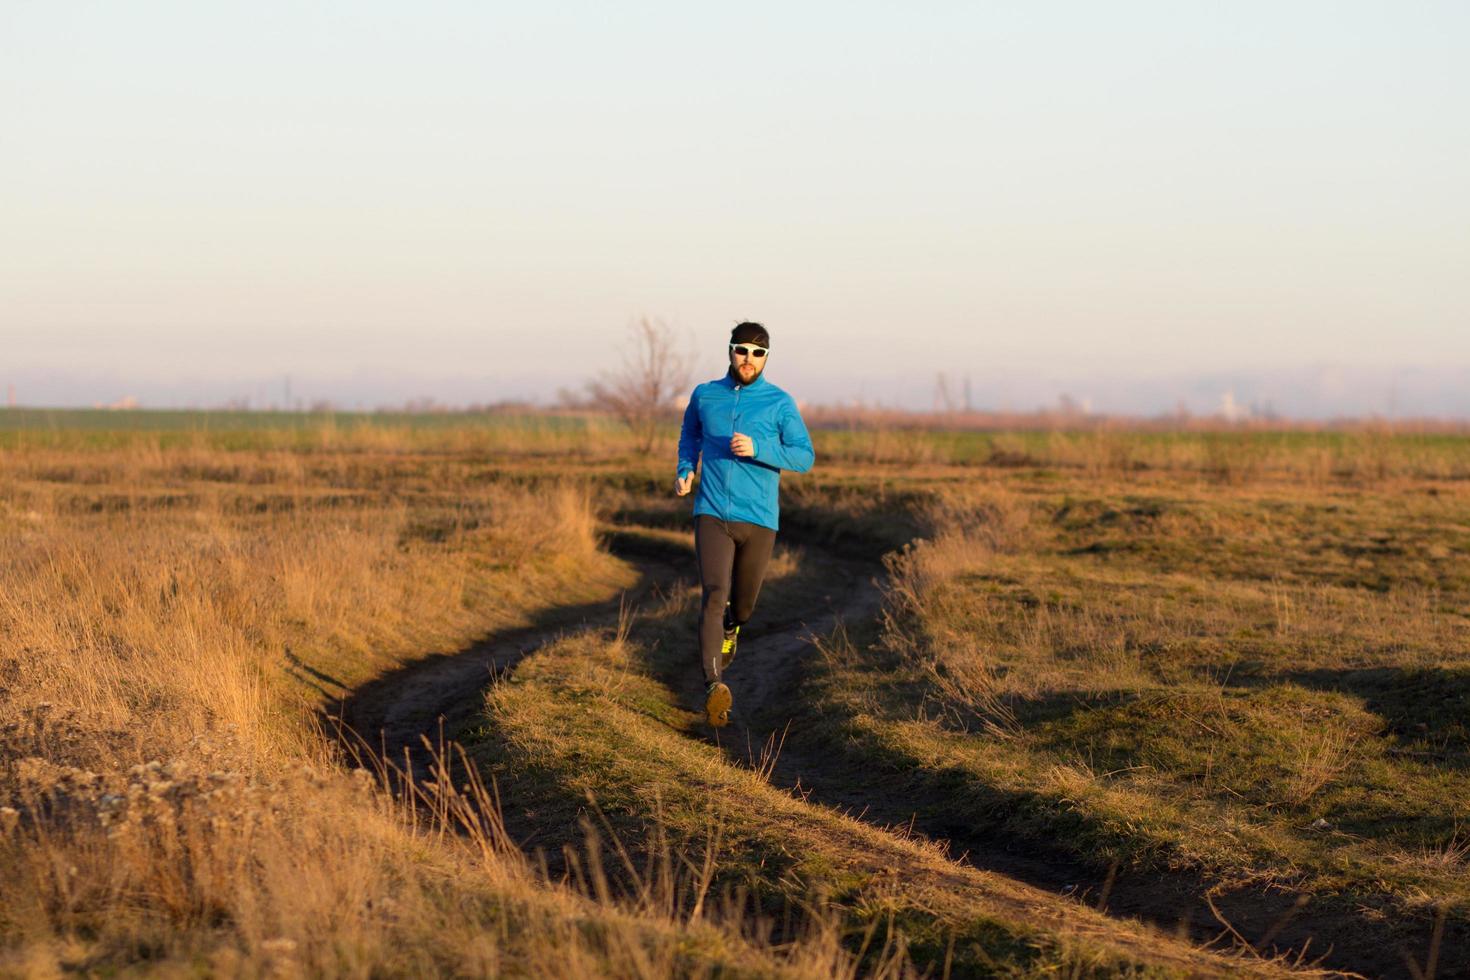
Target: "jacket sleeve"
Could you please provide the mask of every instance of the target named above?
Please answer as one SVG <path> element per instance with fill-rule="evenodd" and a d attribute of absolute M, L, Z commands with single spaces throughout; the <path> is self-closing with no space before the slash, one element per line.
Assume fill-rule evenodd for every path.
<path fill-rule="evenodd" d="M 808 432 L 793 400 L 787 398 L 782 406 L 777 421 L 777 440 L 765 439 L 757 440 L 754 460 L 771 467 L 796 472 L 806 472 L 814 465 L 815 454 Z"/>
<path fill-rule="evenodd" d="M 698 387 L 691 394 L 684 413 L 679 442 L 676 478 L 680 479 L 694 472 L 698 463 L 702 444 L 702 428 L 698 408 Z"/>

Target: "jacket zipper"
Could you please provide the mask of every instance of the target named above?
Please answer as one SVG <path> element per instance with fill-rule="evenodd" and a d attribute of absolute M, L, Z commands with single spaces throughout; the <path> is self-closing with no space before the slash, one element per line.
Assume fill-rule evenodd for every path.
<path fill-rule="evenodd" d="M 739 463 L 739 457 L 735 457 L 732 451 L 732 458 L 735 464 L 731 469 L 730 478 L 726 482 L 726 499 L 725 520 L 730 521 L 732 511 L 731 484 L 738 469 Z M 735 397 L 731 415 L 732 438 L 735 433 L 739 415 L 738 411 L 740 402 L 742 386 L 737 384 L 734 389 Z"/>

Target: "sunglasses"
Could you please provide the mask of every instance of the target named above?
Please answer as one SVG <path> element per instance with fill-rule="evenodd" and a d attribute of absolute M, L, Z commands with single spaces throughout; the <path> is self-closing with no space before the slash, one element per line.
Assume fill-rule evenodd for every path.
<path fill-rule="evenodd" d="M 760 359 L 765 357 L 768 352 L 767 348 L 757 347 L 752 347 L 744 345 L 737 345 L 731 344 L 730 348 L 732 352 L 738 355 Z"/>

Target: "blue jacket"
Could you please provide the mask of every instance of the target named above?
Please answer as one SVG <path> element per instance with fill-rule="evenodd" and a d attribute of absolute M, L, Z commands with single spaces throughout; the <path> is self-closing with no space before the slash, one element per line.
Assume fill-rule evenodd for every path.
<path fill-rule="evenodd" d="M 693 514 L 708 514 L 727 521 L 741 521 L 778 529 L 779 508 L 778 497 L 780 470 L 806 472 L 814 463 L 814 449 L 792 396 L 762 377 L 745 386 L 728 376 L 696 386 L 685 411 L 679 445 L 677 475 L 680 479 L 693 472 L 702 455 L 703 466 Z M 753 438 L 755 457 L 737 457 L 730 451 L 730 440 L 737 431 Z"/>

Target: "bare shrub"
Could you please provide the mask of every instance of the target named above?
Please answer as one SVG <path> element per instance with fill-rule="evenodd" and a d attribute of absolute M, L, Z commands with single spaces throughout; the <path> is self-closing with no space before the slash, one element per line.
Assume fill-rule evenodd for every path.
<path fill-rule="evenodd" d="M 639 451 L 646 455 L 651 452 L 657 438 L 660 424 L 674 417 L 678 398 L 689 391 L 692 367 L 689 356 L 680 350 L 672 327 L 662 320 L 642 317 L 628 328 L 628 344 L 623 345 L 620 366 L 589 383 L 587 389 L 596 407 L 604 407 L 625 423 L 633 433 Z"/>

